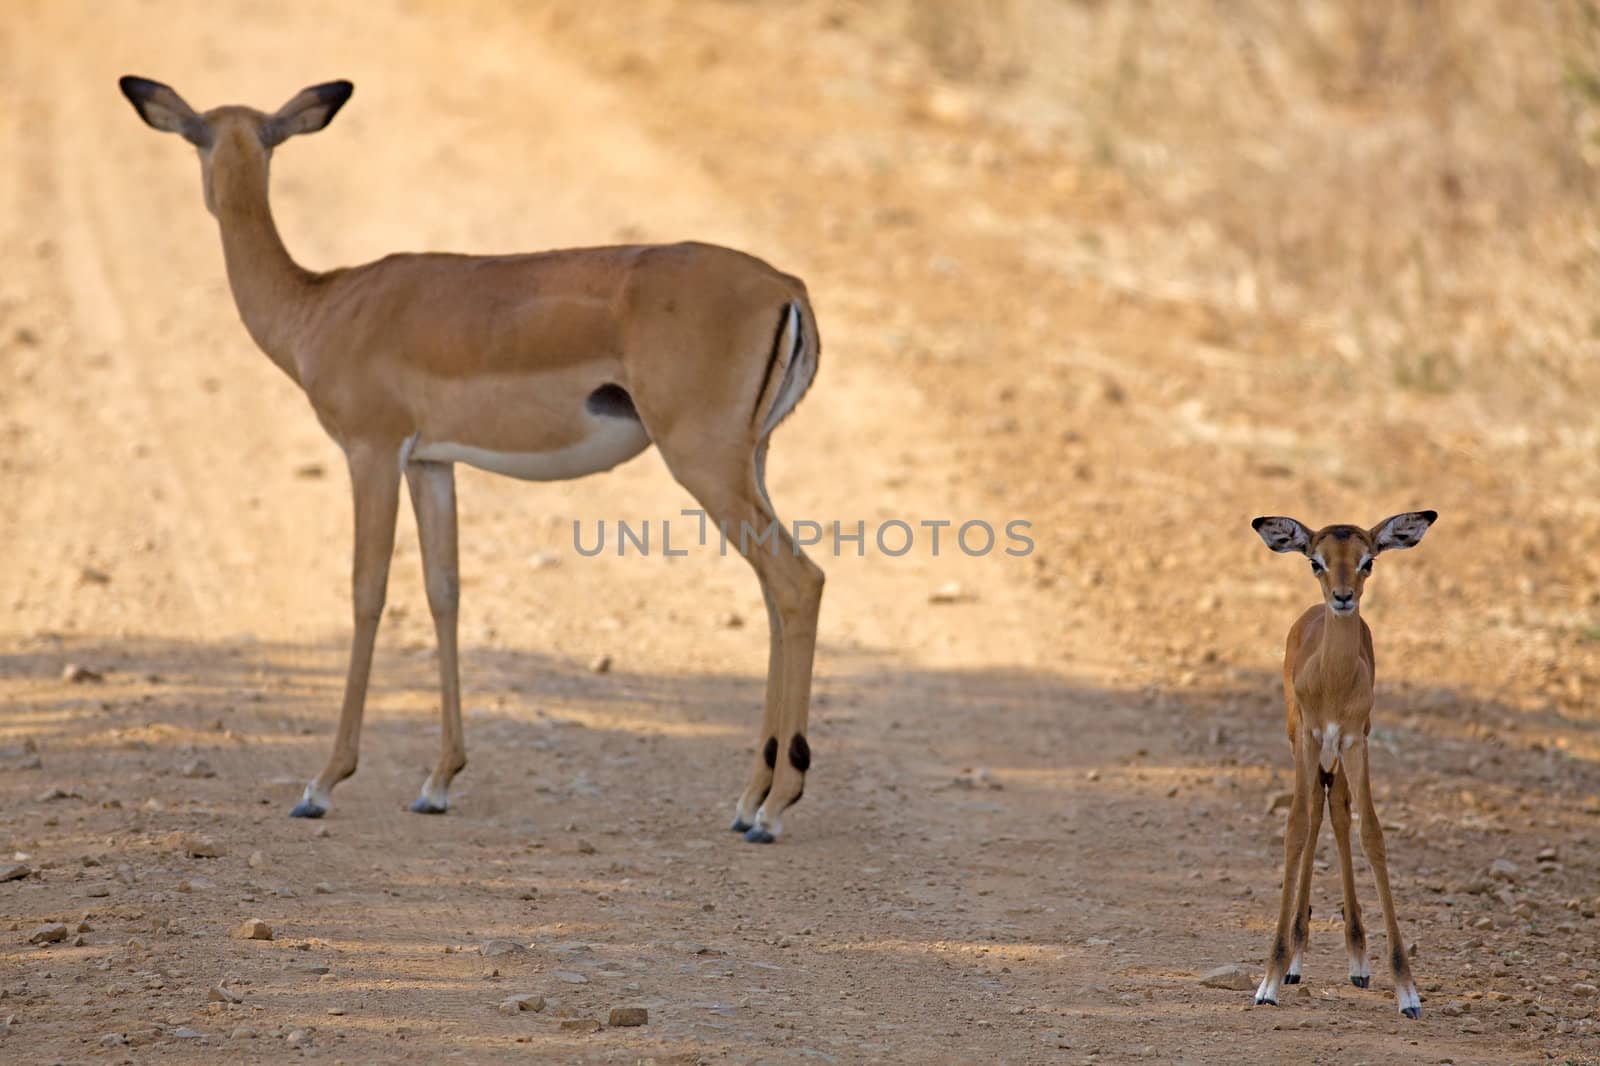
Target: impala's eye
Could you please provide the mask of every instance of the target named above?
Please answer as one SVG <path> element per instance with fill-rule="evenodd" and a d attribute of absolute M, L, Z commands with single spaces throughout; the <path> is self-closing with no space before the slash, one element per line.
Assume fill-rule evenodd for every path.
<path fill-rule="evenodd" d="M 1311 562 L 1311 567 L 1314 574 L 1319 576 L 1325 572 L 1325 566 L 1320 562 L 1314 559 Z"/>
<path fill-rule="evenodd" d="M 1369 558 L 1360 563 L 1359 571 L 1364 575 L 1370 575 L 1372 571 L 1373 560 Z"/>

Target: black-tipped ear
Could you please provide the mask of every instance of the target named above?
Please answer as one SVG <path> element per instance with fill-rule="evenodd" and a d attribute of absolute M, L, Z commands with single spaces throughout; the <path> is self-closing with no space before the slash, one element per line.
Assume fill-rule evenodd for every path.
<path fill-rule="evenodd" d="M 354 85 L 346 80 L 338 80 L 309 87 L 298 93 L 263 125 L 260 135 L 265 147 L 274 147 L 290 136 L 315 132 L 325 127 L 353 94 Z"/>
<path fill-rule="evenodd" d="M 1375 545 L 1375 553 L 1387 550 L 1412 548 L 1421 540 L 1438 516 L 1436 511 L 1427 510 L 1394 515 L 1375 526 L 1370 532 Z"/>
<path fill-rule="evenodd" d="M 1297 552 L 1303 554 L 1308 553 L 1311 540 L 1311 531 L 1296 519 L 1279 516 L 1263 516 L 1253 520 L 1252 527 L 1272 551 L 1283 553 Z"/>
<path fill-rule="evenodd" d="M 143 120 L 157 130 L 179 134 L 198 148 L 207 148 L 211 145 L 212 135 L 209 125 L 175 91 L 165 84 L 140 77 L 128 75 L 119 79 L 119 87 Z"/>

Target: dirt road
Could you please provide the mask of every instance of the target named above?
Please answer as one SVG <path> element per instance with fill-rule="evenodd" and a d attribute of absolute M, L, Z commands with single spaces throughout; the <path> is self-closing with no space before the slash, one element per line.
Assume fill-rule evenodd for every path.
<path fill-rule="evenodd" d="M 1284 307 L 1314 282 L 1232 276 L 1229 219 L 1177 189 L 1147 129 L 1106 164 L 1075 89 L 1022 45 L 1038 6 L 997 4 L 978 34 L 891 6 L 640 3 L 626 17 L 580 5 L 380 1 L 334 12 L 303 5 L 20 2 L 0 29 L 0 434 L 0 609 L 0 866 L 22 861 L 32 874 L 0 885 L 0 1055 L 12 1062 L 499 1060 L 691 1062 L 1523 1062 L 1596 1061 L 1600 930 L 1593 843 L 1600 806 L 1593 338 L 1555 290 L 1503 275 L 1504 297 L 1553 292 L 1521 333 L 1451 289 L 1432 325 L 1535 352 L 1519 362 L 1338 353 L 1340 323 Z M 691 503 L 652 453 L 608 475 L 550 486 L 461 473 L 463 670 L 469 762 L 444 819 L 404 812 L 438 748 L 432 640 L 413 527 L 403 517 L 358 772 L 321 824 L 284 816 L 330 747 L 348 637 L 349 504 L 341 456 L 236 320 L 190 149 L 142 127 L 115 89 L 123 72 L 167 80 L 194 103 L 275 106 L 304 84 L 347 76 L 357 94 L 327 132 L 286 145 L 274 159 L 274 207 L 288 247 L 313 269 L 421 247 L 488 252 L 691 236 L 745 248 L 809 280 L 825 336 L 821 376 L 773 445 L 770 485 L 779 514 L 826 523 L 1029 520 L 1038 549 L 1025 559 L 951 551 L 820 553 L 827 574 L 807 791 L 778 847 L 749 847 L 725 829 L 757 729 L 766 646 L 756 581 L 737 557 L 576 553 L 572 526 L 673 521 Z M 1368 521 L 1416 505 L 1444 514 L 1424 547 L 1382 567 L 1368 598 L 1382 681 L 1374 760 L 1395 885 L 1425 1004 L 1420 1023 L 1398 1018 L 1381 968 L 1369 992 L 1344 985 L 1335 878 L 1319 865 L 1309 981 L 1277 1011 L 1198 981 L 1216 965 L 1260 963 L 1276 902 L 1287 769 L 1274 657 L 1312 582 L 1249 534 L 1254 513 Z M 650 1024 L 590 1032 L 565 1026 L 636 1004 Z M 1085 41 L 1128 33 L 1115 14 L 1083 8 Z M 1582 231 L 1556 202 L 1519 232 Z M 538 992 L 546 1008 L 505 1016 L 498 1003 Z M 228 936 L 249 917 L 273 928 L 270 942 Z M 69 926 L 65 942 L 28 943 L 50 921 Z"/>

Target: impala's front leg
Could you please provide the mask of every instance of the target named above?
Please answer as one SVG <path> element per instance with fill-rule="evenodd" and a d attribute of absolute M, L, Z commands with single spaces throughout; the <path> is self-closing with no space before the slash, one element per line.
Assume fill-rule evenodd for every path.
<path fill-rule="evenodd" d="M 1315 843 L 1307 838 L 1314 803 L 1320 803 L 1321 797 L 1316 794 L 1317 748 L 1303 731 L 1295 746 L 1296 772 L 1293 804 L 1286 824 L 1283 880 L 1279 916 L 1263 979 L 1255 995 L 1255 1005 L 1277 1005 L 1279 989 L 1292 961 L 1295 925 L 1306 920 L 1299 898 L 1299 885 L 1302 869 L 1310 860 Z"/>
<path fill-rule="evenodd" d="M 1319 769 L 1317 778 L 1310 791 L 1311 803 L 1303 859 L 1298 866 L 1294 923 L 1292 928 L 1291 959 L 1283 980 L 1284 984 L 1291 985 L 1301 983 L 1303 962 L 1308 943 L 1310 912 L 1310 892 L 1314 858 L 1321 830 L 1325 792 L 1332 775 Z"/>
<path fill-rule="evenodd" d="M 1370 975 L 1365 932 L 1355 886 L 1351 847 L 1351 797 L 1347 770 L 1342 764 L 1336 771 L 1328 796 L 1330 816 L 1338 852 L 1344 907 L 1345 936 L 1349 963 L 1349 982 L 1357 988 L 1369 988 Z"/>
<path fill-rule="evenodd" d="M 385 601 L 388 570 L 393 546 L 400 474 L 396 460 L 398 450 L 354 444 L 347 451 L 355 508 L 355 538 L 353 572 L 354 633 L 341 715 L 332 758 L 319 776 L 307 785 L 301 802 L 290 812 L 293 817 L 319 818 L 328 811 L 332 787 L 356 770 L 361 725 L 376 633 Z"/>
<path fill-rule="evenodd" d="M 417 521 L 428 601 L 436 628 L 440 672 L 442 729 L 440 758 L 410 809 L 419 813 L 442 814 L 448 807 L 448 788 L 453 778 L 466 764 L 460 706 L 457 642 L 459 588 L 458 539 L 453 464 L 415 461 L 407 465 L 406 474 Z"/>
<path fill-rule="evenodd" d="M 1391 965 L 1399 1013 L 1411 1019 L 1420 1019 L 1420 999 L 1410 970 L 1408 958 L 1398 925 L 1388 878 L 1386 847 L 1380 822 L 1371 796 L 1366 741 L 1362 736 L 1344 754 L 1345 767 L 1360 815 L 1360 830 L 1363 849 L 1374 876 L 1385 921 Z"/>

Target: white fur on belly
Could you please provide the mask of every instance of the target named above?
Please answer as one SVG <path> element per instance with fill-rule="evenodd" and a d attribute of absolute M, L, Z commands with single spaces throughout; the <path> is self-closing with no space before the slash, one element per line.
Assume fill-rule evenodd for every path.
<path fill-rule="evenodd" d="M 530 481 L 549 481 L 576 478 L 610 469 L 642 452 L 651 443 L 641 424 L 633 419 L 598 417 L 591 420 L 591 433 L 578 443 L 549 452 L 523 453 L 497 451 L 451 442 L 419 442 L 412 453 L 413 458 L 435 462 L 459 462 L 491 472 Z"/>

